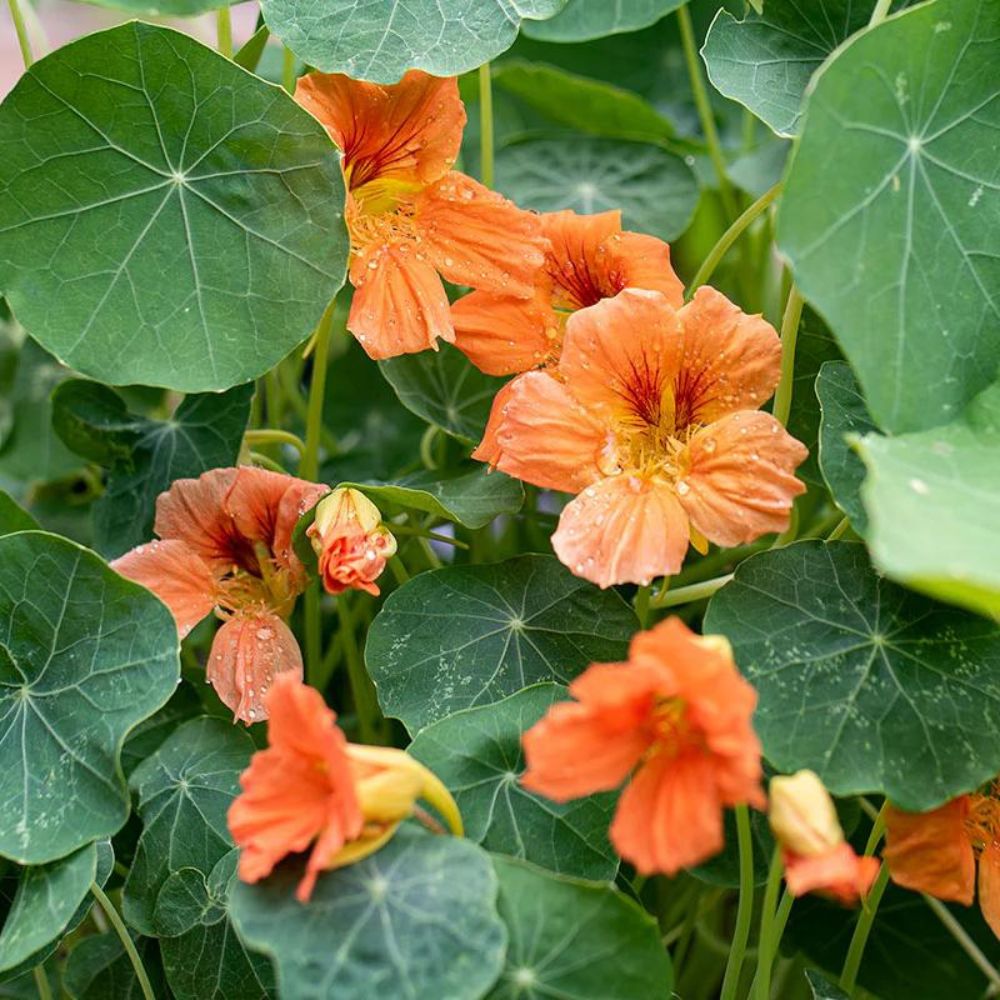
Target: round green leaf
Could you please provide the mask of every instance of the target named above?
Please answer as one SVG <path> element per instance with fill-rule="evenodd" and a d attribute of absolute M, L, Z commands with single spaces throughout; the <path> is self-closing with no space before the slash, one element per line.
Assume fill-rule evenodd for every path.
<path fill-rule="evenodd" d="M 994 624 L 916 595 L 881 578 L 872 570 L 864 547 L 855 543 L 806 541 L 753 556 L 738 567 L 734 580 L 712 598 L 704 623 L 705 633 L 723 633 L 731 641 L 737 663 L 757 690 L 759 700 L 754 722 L 768 760 L 782 772 L 812 768 L 835 795 L 881 792 L 905 809 L 922 812 L 980 784 L 1000 772 L 1000 745 L 995 736 L 1000 720 L 1000 637 Z"/>
<path fill-rule="evenodd" d="M 458 712 L 421 730 L 408 751 L 432 770 L 451 791 L 462 814 L 466 836 L 490 850 L 528 860 L 556 872 L 596 879 L 613 879 L 619 862 L 607 838 L 617 798 L 614 794 L 595 795 L 560 804 L 526 791 L 519 782 L 526 766 L 521 745 L 521 734 L 537 722 L 554 702 L 566 699 L 566 689 L 554 684 L 537 684 L 494 704 Z"/>
<path fill-rule="evenodd" d="M 473 529 L 481 528 L 502 514 L 511 514 L 519 511 L 524 501 L 524 490 L 520 482 L 502 473 L 488 471 L 485 466 L 479 466 L 472 471 L 442 478 L 439 474 L 426 470 L 411 474 L 391 483 L 342 483 L 341 486 L 352 486 L 362 491 L 381 507 L 392 505 L 408 509 L 422 511 Z"/>
<path fill-rule="evenodd" d="M 870 434 L 855 444 L 869 471 L 861 494 L 870 516 L 870 543 L 874 562 L 892 578 L 935 596 L 1000 620 L 1000 387 L 995 385 L 977 397 L 960 421 L 929 431 L 890 438 Z"/>
<path fill-rule="evenodd" d="M 0 535 L 10 534 L 21 531 L 38 530 L 40 526 L 31 514 L 20 506 L 7 492 L 0 490 Z"/>
<path fill-rule="evenodd" d="M 357 0 L 262 0 L 261 8 L 269 28 L 302 60 L 317 69 L 381 83 L 396 83 L 410 67 L 420 69 L 437 76 L 452 76 L 467 72 L 501 54 L 514 43 L 522 20 L 549 18 L 561 9 L 566 0 L 448 0 L 379 0 L 360 4 Z"/>
<path fill-rule="evenodd" d="M 486 375 L 478 370 L 459 350 L 443 343 L 439 350 L 401 356 L 379 363 L 379 368 L 405 407 L 426 421 L 437 425 L 450 434 L 468 443 L 479 443 L 495 396 L 504 383 L 503 379 Z"/>
<path fill-rule="evenodd" d="M 281 997 L 322 1000 L 369 1000 L 373 997 L 400 998 L 446 997 L 450 1000 L 478 1000 L 496 979 L 502 966 L 506 943 L 506 931 L 496 912 L 497 879 L 486 853 L 466 840 L 429 834 L 406 824 L 385 847 L 363 861 L 322 875 L 307 906 L 298 902 L 293 893 L 304 868 L 301 862 L 286 863 L 269 879 L 255 885 L 235 883 L 230 897 L 231 913 L 242 938 L 274 959 Z"/>
<path fill-rule="evenodd" d="M 459 710 L 497 701 L 537 681 L 567 682 L 594 661 L 618 661 L 626 656 L 628 642 L 637 625 L 632 609 L 612 590 L 603 591 L 574 576 L 552 556 L 526 555 L 497 564 L 456 566 L 417 575 L 389 596 L 368 633 L 365 654 L 367 668 L 378 690 L 379 701 L 386 714 L 401 719 L 411 734 Z"/>
<path fill-rule="evenodd" d="M 525 23 L 522 31 L 528 37 L 551 42 L 576 42 L 599 38 L 613 34 L 633 31 L 651 25 L 682 5 L 683 0 L 630 0 L 626 3 L 603 0 L 569 0 L 563 11 L 547 21 Z"/>
<path fill-rule="evenodd" d="M 864 465 L 851 448 L 848 436 L 861 435 L 878 430 L 872 421 L 856 380 L 848 364 L 834 361 L 823 363 L 816 380 L 815 391 L 822 413 L 819 434 L 819 464 L 825 481 L 836 504 L 848 516 L 855 531 L 862 535 L 866 532 L 868 519 L 859 493 L 865 476 Z"/>
<path fill-rule="evenodd" d="M 827 319 L 859 379 L 873 419 L 887 432 L 920 430 L 955 419 L 967 403 L 993 379 L 1000 364 L 1000 269 L 996 266 L 1000 205 L 996 150 L 1000 135 L 1000 101 L 996 89 L 996 39 L 1000 33 L 1000 5 L 982 0 L 938 0 L 890 18 L 847 44 L 814 80 L 800 142 L 792 160 L 778 214 L 778 239 L 803 294 Z"/>
<path fill-rule="evenodd" d="M 232 850 L 233 843 L 227 828 L 226 814 L 239 789 L 238 776 L 247 767 L 255 745 L 247 732 L 221 719 L 203 717 L 181 724 L 165 742 L 131 774 L 130 785 L 138 797 L 137 810 L 144 826 L 123 894 L 124 912 L 129 923 L 142 934 L 157 934 L 155 917 L 157 898 L 170 875 L 184 868 L 194 868 L 207 878 L 219 860 Z"/>
<path fill-rule="evenodd" d="M 25 532 L 0 537 L 0 854 L 24 864 L 41 864 L 63 856 L 90 841 L 116 833 L 127 818 L 129 804 L 120 764 L 121 745 L 129 731 L 165 703 L 178 683 L 179 663 L 176 625 L 169 611 L 149 592 L 117 575 L 91 552 L 64 539 L 41 532 Z"/>
<path fill-rule="evenodd" d="M 73 948 L 65 965 L 62 985 L 72 1000 L 105 1000 L 121 998 L 125 1000 L 139 1000 L 142 993 L 131 962 L 116 932 L 110 932 L 86 937 Z M 135 943 L 138 953 L 150 979 L 155 997 L 164 997 L 166 989 L 156 942 L 148 938 L 138 938 Z"/>
<path fill-rule="evenodd" d="M 612 886 L 554 875 L 522 862 L 496 857 L 494 863 L 500 880 L 499 911 L 508 928 L 510 940 L 504 971 L 487 1000 L 640 1000 L 666 1000 L 671 996 L 673 983 L 672 965 L 653 918 Z"/>
<path fill-rule="evenodd" d="M 657 145 L 584 136 L 565 135 L 551 138 L 535 138 L 505 146 L 497 154 L 497 187 L 521 206 L 547 212 L 570 208 L 585 215 L 621 208 L 624 227 L 669 240 L 686 230 L 699 199 L 699 187 L 690 167 L 680 158 Z"/>
<path fill-rule="evenodd" d="M 75 369 L 106 382 L 163 385 L 187 391 L 224 389 L 265 372 L 308 335 L 344 278 L 348 244 L 343 217 L 344 192 L 338 156 L 323 128 L 279 88 L 269 85 L 187 36 L 162 27 L 132 22 L 74 41 L 31 66 L 0 108 L 0 284 L 16 317 L 33 337 Z"/>

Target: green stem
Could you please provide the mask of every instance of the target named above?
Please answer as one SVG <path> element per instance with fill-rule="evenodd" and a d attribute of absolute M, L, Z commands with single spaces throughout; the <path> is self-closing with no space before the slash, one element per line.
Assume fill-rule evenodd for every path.
<path fill-rule="evenodd" d="M 323 419 L 323 408 L 327 374 L 327 370 L 335 304 L 335 299 L 327 307 L 314 334 L 315 349 L 307 407 L 305 442 L 300 464 L 300 475 L 303 479 L 315 481 L 319 470 L 319 451 Z"/>
<path fill-rule="evenodd" d="M 736 199 L 727 174 L 719 137 L 715 124 L 706 88 L 702 76 L 690 14 L 686 4 L 678 9 L 677 14 L 686 63 L 691 86 L 703 132 L 708 146 L 709 154 L 717 176 L 720 194 L 727 217 L 732 220 L 737 214 Z"/>
<path fill-rule="evenodd" d="M 95 899 L 106 914 L 108 919 L 116 932 L 131 963 L 142 993 L 145 1000 L 156 1000 L 147 974 L 141 959 L 136 949 L 134 942 L 116 909 L 102 890 L 96 883 L 92 883 L 90 890 Z"/>
<path fill-rule="evenodd" d="M 843 536 L 850 527 L 850 520 L 846 517 L 842 517 L 827 537 L 831 541 L 839 539 Z"/>
<path fill-rule="evenodd" d="M 253 464 L 270 470 L 278 473 L 287 474 L 287 470 L 277 462 L 266 455 L 256 451 L 249 451 L 249 457 Z"/>
<path fill-rule="evenodd" d="M 337 599 L 336 603 L 348 672 L 349 681 L 358 721 L 359 731 L 362 741 L 369 744 L 377 741 L 378 725 L 378 706 L 374 688 L 368 675 L 357 643 L 354 622 L 346 595 L 341 594 Z"/>
<path fill-rule="evenodd" d="M 790 289 L 783 316 L 780 334 L 782 351 L 780 380 L 775 393 L 772 413 L 781 424 L 786 425 L 789 417 L 793 391 L 796 344 L 804 300 L 793 283 Z"/>
<path fill-rule="evenodd" d="M 882 22 L 887 16 L 893 0 L 878 0 L 872 13 L 868 26 L 873 27 Z"/>
<path fill-rule="evenodd" d="M 739 862 L 739 897 L 734 931 L 719 1000 L 735 1000 L 747 947 L 752 915 L 754 890 L 753 847 L 748 806 L 741 803 L 735 807 L 738 840 Z"/>
<path fill-rule="evenodd" d="M 689 603 L 710 597 L 733 579 L 733 574 L 729 573 L 706 581 L 672 589 L 660 593 L 650 600 L 649 604 L 651 608 L 659 609 Z"/>
<path fill-rule="evenodd" d="M 722 259 L 741 234 L 765 211 L 781 192 L 783 182 L 778 182 L 747 208 L 726 230 L 706 257 L 688 288 L 686 296 L 689 300 L 699 287 L 707 282 Z"/>
<path fill-rule="evenodd" d="M 480 134 L 480 170 L 482 183 L 487 187 L 492 187 L 494 182 L 494 130 L 491 67 L 489 61 L 479 67 Z"/>
<path fill-rule="evenodd" d="M 439 466 L 433 454 L 432 446 L 441 428 L 434 424 L 429 424 L 422 436 L 419 446 L 419 452 L 421 461 L 425 468 L 432 471 Z"/>
<path fill-rule="evenodd" d="M 52 1000 L 52 993 L 48 978 L 42 965 L 38 965 L 33 968 L 33 976 L 38 994 L 39 1000 Z"/>
<path fill-rule="evenodd" d="M 989 961 L 980 949 L 948 909 L 937 899 L 926 894 L 921 894 L 924 900 L 970 959 L 982 972 L 991 984 L 994 995 L 1000 988 L 1000 973 Z"/>
<path fill-rule="evenodd" d="M 876 879 L 868 895 L 865 899 L 858 921 L 851 939 L 839 983 L 841 989 L 849 995 L 853 993 L 867 941 L 882 897 L 889 880 L 888 866 L 883 863 Z"/>
<path fill-rule="evenodd" d="M 281 430 L 266 428 L 265 429 L 249 430 L 245 433 L 245 440 L 251 445 L 259 445 L 273 443 L 290 445 L 298 451 L 300 456 L 304 455 L 306 448 L 305 443 L 295 434 Z"/>
<path fill-rule="evenodd" d="M 233 46 L 231 16 L 229 6 L 225 6 L 216 11 L 217 35 L 217 43 L 218 51 L 224 56 L 231 59 L 233 55 Z"/>
<path fill-rule="evenodd" d="M 768 1000 L 770 993 L 770 982 L 775 944 L 772 937 L 783 871 L 782 853 L 780 847 L 776 847 L 773 853 L 766 885 L 761 914 L 761 923 L 759 935 L 758 959 L 753 996 L 758 1000 Z"/>
<path fill-rule="evenodd" d="M 388 526 L 393 534 L 411 536 L 429 539 L 448 544 L 460 549 L 469 550 L 469 544 L 448 535 L 426 530 L 422 528 L 404 525 L 389 524 Z"/>
<path fill-rule="evenodd" d="M 873 825 L 868 838 L 864 852 L 864 856 L 872 856 L 886 830 L 885 816 L 888 804 L 887 800 L 873 819 Z"/>
<path fill-rule="evenodd" d="M 29 37 L 23 15 L 18 0 L 7 0 L 25 68 L 29 68 L 33 62 L 33 56 Z"/>
<path fill-rule="evenodd" d="M 634 605 L 637 617 L 641 628 L 646 629 L 648 625 L 652 591 L 652 584 L 640 586 L 636 592 Z"/>
<path fill-rule="evenodd" d="M 772 969 L 794 900 L 791 894 L 786 890 L 783 894 L 770 926 L 767 958 L 764 957 L 765 944 L 762 940 L 758 957 L 758 969 L 751 987 L 751 996 L 758 1000 L 768 1000 L 771 990 L 770 986 Z M 761 983 L 764 978 L 763 993 Z M 777 994 L 782 995 L 780 988 Z"/>
<path fill-rule="evenodd" d="M 285 90 L 290 94 L 294 94 L 296 82 L 295 69 L 295 54 L 285 46 L 283 52 L 282 75 L 282 84 Z"/>

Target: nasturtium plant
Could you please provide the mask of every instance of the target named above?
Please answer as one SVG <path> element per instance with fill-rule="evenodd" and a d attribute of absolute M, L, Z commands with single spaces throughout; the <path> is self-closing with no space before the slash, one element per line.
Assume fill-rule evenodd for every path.
<path fill-rule="evenodd" d="M 0 997 L 85 1000 L 956 1000 L 1000 991 L 1000 218 L 999 0 L 264 0 L 251 11 L 216 0 L 97 0 L 58 14 L 34 0 L 9 0 L 0 52 L 19 50 L 25 71 L 0 73 Z"/>

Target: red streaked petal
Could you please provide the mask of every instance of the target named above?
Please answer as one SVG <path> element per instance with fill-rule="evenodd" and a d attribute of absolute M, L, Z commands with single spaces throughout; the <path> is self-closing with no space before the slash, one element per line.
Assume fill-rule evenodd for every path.
<path fill-rule="evenodd" d="M 175 480 L 168 490 L 157 497 L 154 529 L 159 538 L 182 541 L 214 570 L 225 572 L 240 560 L 241 555 L 238 535 L 224 501 L 238 472 L 238 468 L 222 468 L 209 471 L 196 478 Z"/>

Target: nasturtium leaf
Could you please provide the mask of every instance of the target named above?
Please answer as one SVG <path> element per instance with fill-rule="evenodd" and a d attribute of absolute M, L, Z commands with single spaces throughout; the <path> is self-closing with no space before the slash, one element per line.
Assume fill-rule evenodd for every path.
<path fill-rule="evenodd" d="M 585 41 L 623 32 L 629 32 L 649 26 L 682 5 L 683 0 L 629 0 L 625 3 L 602 0 L 569 0 L 564 9 L 553 18 L 537 22 L 526 22 L 522 29 L 525 35 L 540 40 L 560 43 Z"/>
<path fill-rule="evenodd" d="M 121 759 L 123 771 L 127 777 L 165 741 L 180 724 L 203 714 L 204 708 L 196 690 L 188 680 L 182 680 L 177 686 L 169 701 L 153 715 L 143 721 L 131 731 L 122 748 Z"/>
<path fill-rule="evenodd" d="M 216 864 L 207 879 L 197 869 L 185 868 L 173 873 L 164 884 L 158 896 L 155 914 L 165 975 L 173 995 L 179 1000 L 203 1000 L 206 996 L 219 1000 L 256 1000 L 274 996 L 274 975 L 270 960 L 247 950 L 227 916 L 229 894 L 235 879 L 239 851 L 233 850 Z"/>
<path fill-rule="evenodd" d="M 375 995 L 394 998 L 446 997 L 450 1000 L 477 1000 L 491 987 L 503 965 L 508 934 L 496 912 L 497 878 L 487 854 L 467 840 L 445 836 L 433 836 L 406 823 L 385 847 L 362 861 L 321 875 L 308 905 L 299 904 L 293 893 L 304 868 L 301 861 L 285 863 L 268 879 L 255 885 L 236 883 L 231 891 L 230 910 L 239 933 L 249 945 L 270 955 L 276 966 L 279 996 L 321 1000 L 370 1000 Z"/>
<path fill-rule="evenodd" d="M 340 485 L 356 487 L 370 497 L 383 511 L 392 506 L 425 512 L 474 529 L 483 527 L 499 515 L 516 513 L 524 503 L 524 492 L 521 482 L 499 472 L 489 472 L 485 466 L 479 466 L 472 471 L 443 477 L 439 474 L 428 470 L 417 472 L 388 483 L 344 483 Z"/>
<path fill-rule="evenodd" d="M 467 72 L 501 54 L 514 43 L 521 21 L 548 18 L 560 11 L 566 0 L 449 0 L 378 0 L 374 3 L 355 0 L 262 0 L 261 8 L 268 26 L 299 58 L 317 69 L 381 83 L 396 83 L 408 69 L 417 68 L 437 76 L 450 76 Z"/>
<path fill-rule="evenodd" d="M 188 17 L 229 6 L 228 0 L 87 0 L 98 6 L 129 12 L 134 15 L 149 15 L 176 18 Z"/>
<path fill-rule="evenodd" d="M 0 854 L 24 864 L 41 864 L 62 857 L 88 842 L 115 833 L 128 818 L 129 801 L 118 758 L 128 731 L 163 705 L 176 686 L 179 674 L 177 628 L 170 613 L 149 591 L 117 575 L 89 551 L 65 539 L 41 532 L 24 532 L 0 537 Z"/>
<path fill-rule="evenodd" d="M 873 419 L 886 431 L 897 433 L 928 428 L 957 418 L 964 406 L 993 380 L 1000 365 L 1000 269 L 996 265 L 996 234 L 1000 226 L 1000 166 L 994 152 L 1000 139 L 1000 100 L 995 87 L 996 39 L 1000 33 L 1000 5 L 982 0 L 937 0 L 902 13 L 855 37 L 818 75 L 811 89 L 801 139 L 792 159 L 778 213 L 778 243 L 789 259 L 801 292 L 829 322 L 861 384 Z"/>
<path fill-rule="evenodd" d="M 266 48 L 270 35 L 270 31 L 266 25 L 262 25 L 240 48 L 233 56 L 233 62 L 252 73 L 256 71 Z"/>
<path fill-rule="evenodd" d="M 94 505 L 95 545 L 107 558 L 115 557 L 151 538 L 156 498 L 178 478 L 194 478 L 211 469 L 235 464 L 249 417 L 253 385 L 239 386 L 224 392 L 187 396 L 169 419 L 155 420 L 131 414 L 120 396 L 106 386 L 87 380 L 74 379 L 61 383 L 52 395 L 53 425 L 65 444 L 78 454 L 108 468 L 106 491 Z"/>
<path fill-rule="evenodd" d="M 649 103 L 636 94 L 617 86 L 569 73 L 555 67 L 518 60 L 502 62 L 493 72 L 494 87 L 512 95 L 550 121 L 580 131 L 607 137 L 644 140 L 658 142 L 674 136 L 673 125 Z"/>
<path fill-rule="evenodd" d="M 507 925 L 510 939 L 504 971 L 487 1000 L 546 1000 L 553 997 L 570 1000 L 664 1000 L 672 996 L 673 976 L 671 962 L 654 920 L 635 903 L 612 886 L 555 875 L 523 862 L 493 857 L 500 883 L 498 911 Z"/>
<path fill-rule="evenodd" d="M 855 444 L 869 471 L 861 493 L 870 518 L 869 542 L 876 565 L 894 579 L 939 598 L 1000 619 L 1000 395 L 1000 386 L 992 386 L 973 401 L 960 421 L 936 429 L 897 437 L 866 436 Z"/>
<path fill-rule="evenodd" d="M 143 994 L 131 963 L 115 931 L 86 937 L 75 946 L 68 957 L 63 975 L 63 985 L 71 1000 L 142 1000 Z M 157 942 L 148 938 L 138 938 L 135 942 L 137 951 L 150 980 L 155 998 L 166 996 Z"/>
<path fill-rule="evenodd" d="M 811 0 L 807 4 L 789 0 L 767 0 L 762 13 L 750 12 L 740 21 L 724 8 L 719 10 L 706 36 L 702 54 L 712 84 L 721 93 L 745 106 L 779 135 L 792 136 L 798 133 L 806 88 L 813 74 L 835 49 L 854 33 L 868 25 L 875 0 Z M 896 9 L 904 5 L 897 0 Z"/>
<path fill-rule="evenodd" d="M 495 396 L 504 383 L 502 379 L 483 374 L 456 348 L 443 343 L 438 351 L 426 351 L 416 354 L 405 355 L 379 363 L 379 368 L 405 407 L 426 421 L 437 425 L 450 434 L 468 443 L 479 443 Z"/>
<path fill-rule="evenodd" d="M 856 379 L 847 363 L 834 361 L 823 364 L 815 382 L 815 394 L 819 401 L 821 412 L 819 439 L 819 465 L 824 479 L 836 504 L 849 517 L 852 527 L 861 535 L 867 530 L 868 519 L 859 493 L 865 476 L 864 464 L 851 447 L 848 436 L 878 432 L 869 414 Z M 921 526 L 922 531 L 927 525 L 926 520 Z"/>
<path fill-rule="evenodd" d="M 234 847 L 225 821 L 228 808 L 238 791 L 238 776 L 247 767 L 255 746 L 248 733 L 223 720 L 203 717 L 182 724 L 158 749 L 131 774 L 130 785 L 138 797 L 137 811 L 144 825 L 123 894 L 124 912 L 129 924 L 143 934 L 156 935 L 155 912 L 158 894 L 171 874 L 183 868 L 195 868 L 207 877 L 218 861 Z"/>
<path fill-rule="evenodd" d="M 754 198 L 759 198 L 780 181 L 783 175 L 792 143 L 770 136 L 749 152 L 741 155 L 727 165 L 727 172 L 730 178 L 735 184 Z"/>
<path fill-rule="evenodd" d="M 0 490 L 0 535 L 10 534 L 21 531 L 37 530 L 39 525 L 32 515 L 25 510 L 5 491 Z"/>
<path fill-rule="evenodd" d="M 0 971 L 11 970 L 60 936 L 88 894 L 97 872 L 97 849 L 95 844 L 90 844 L 63 858 L 47 864 L 22 869 L 17 891 L 0 933 Z"/>
<path fill-rule="evenodd" d="M 132 22 L 75 41 L 33 64 L 0 107 L 0 284 L 16 317 L 33 337 L 75 369 L 106 382 L 163 385 L 185 391 L 220 390 L 265 372 L 308 334 L 343 281 L 348 245 L 343 216 L 343 186 L 338 156 L 323 128 L 280 89 L 267 84 L 191 38 L 167 28 Z"/>
<path fill-rule="evenodd" d="M 1000 721 L 1000 634 L 992 622 L 916 595 L 880 577 L 871 567 L 864 546 L 855 543 L 806 541 L 751 557 L 737 568 L 734 580 L 713 596 L 703 625 L 706 633 L 720 633 L 731 641 L 737 663 L 759 694 L 754 722 L 768 760 L 782 772 L 812 768 L 835 795 L 881 792 L 907 810 L 924 811 L 985 781 L 1000 771 L 1000 745 L 994 736 Z"/>
<path fill-rule="evenodd" d="M 527 791 L 519 784 L 525 765 L 520 736 L 540 719 L 552 704 L 568 697 L 565 688 L 546 682 L 527 688 L 494 704 L 457 712 L 421 730 L 408 751 L 432 770 L 451 791 L 462 814 L 466 836 L 491 851 L 523 858 L 555 872 L 595 879 L 613 879 L 619 862 L 607 838 L 617 798 L 613 793 L 590 796 L 561 805 Z"/>
<path fill-rule="evenodd" d="M 738 888 L 740 879 L 740 862 L 737 826 L 733 810 L 727 809 L 724 816 L 724 847 L 720 852 L 700 865 L 688 870 L 689 874 L 707 883 L 728 888 Z M 775 845 L 766 814 L 752 810 L 750 815 L 753 846 L 753 867 L 755 884 L 760 885 L 766 882 Z"/>
<path fill-rule="evenodd" d="M 812 1000 L 850 1000 L 849 996 L 822 974 L 814 970 L 807 970 L 805 974 L 811 993 Z"/>
<path fill-rule="evenodd" d="M 365 660 L 385 714 L 401 719 L 411 733 L 462 709 L 493 703 L 531 684 L 543 681 L 567 682 L 594 661 L 621 661 L 637 625 L 632 609 L 612 590 L 603 591 L 575 576 L 552 556 L 524 555 L 498 564 L 455 566 L 418 575 L 392 593 L 373 622 L 367 638 Z"/>
<path fill-rule="evenodd" d="M 698 202 L 699 190 L 694 174 L 683 159 L 654 144 L 585 136 L 563 135 L 550 138 L 533 138 L 506 146 L 497 153 L 497 187 L 521 206 L 547 212 L 570 208 L 585 215 L 620 208 L 624 227 L 669 240 L 685 231 Z"/>

